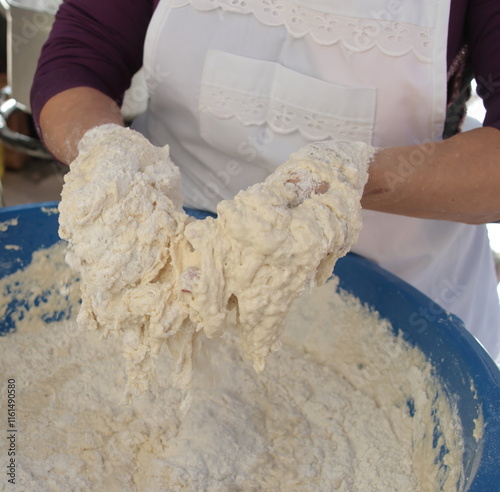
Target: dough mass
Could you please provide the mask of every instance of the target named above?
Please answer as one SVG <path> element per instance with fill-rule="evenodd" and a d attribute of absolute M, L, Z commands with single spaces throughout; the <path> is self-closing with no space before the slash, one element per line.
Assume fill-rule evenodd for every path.
<path fill-rule="evenodd" d="M 360 197 L 367 178 L 367 168 L 373 149 L 362 143 L 313 143 L 295 154 L 263 182 L 239 193 L 233 200 L 221 202 L 217 209 L 218 219 L 193 220 L 182 209 L 179 171 L 169 158 L 168 147 L 156 148 L 137 132 L 111 125 L 90 130 L 82 141 L 79 154 L 66 177 L 60 207 L 60 236 L 69 242 L 68 263 L 80 274 L 82 286 L 82 304 L 78 319 L 80 326 L 102 330 L 107 334 L 118 331 L 123 333 L 127 363 L 128 393 L 140 393 L 154 382 L 154 357 L 165 342 L 176 362 L 176 384 L 183 389 L 189 388 L 192 375 L 192 352 L 194 339 L 201 331 L 209 338 L 220 336 L 231 325 L 236 324 L 243 341 L 244 353 L 259 373 L 264 367 L 266 356 L 279 348 L 286 314 L 291 304 L 306 287 L 323 284 L 331 274 L 335 261 L 349 251 L 360 230 Z"/>

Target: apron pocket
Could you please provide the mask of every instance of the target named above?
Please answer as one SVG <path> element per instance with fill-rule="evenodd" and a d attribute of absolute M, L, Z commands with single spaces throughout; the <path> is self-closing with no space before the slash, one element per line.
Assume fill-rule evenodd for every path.
<path fill-rule="evenodd" d="M 234 156 L 243 141 L 254 141 L 256 147 L 266 141 L 268 146 L 282 145 L 285 138 L 291 141 L 293 146 L 285 155 L 310 142 L 328 139 L 361 141 L 371 144 L 375 115 L 376 93 L 375 88 L 338 86 L 291 70 L 278 63 L 247 58 L 221 51 L 208 50 L 202 77 L 199 104 L 200 129 L 202 138 L 220 151 Z M 271 155 L 277 153 L 271 149 L 267 149 Z"/>

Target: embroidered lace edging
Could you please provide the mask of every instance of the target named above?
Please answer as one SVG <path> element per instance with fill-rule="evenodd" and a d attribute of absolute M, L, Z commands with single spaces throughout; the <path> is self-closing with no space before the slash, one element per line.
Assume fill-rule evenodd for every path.
<path fill-rule="evenodd" d="M 298 131 L 305 138 L 312 141 L 330 138 L 360 140 L 370 143 L 372 136 L 372 122 L 365 121 L 359 122 L 345 120 L 303 110 L 285 103 L 264 97 L 243 94 L 218 87 L 203 85 L 200 96 L 200 110 L 206 110 L 216 117 L 224 119 L 235 117 L 246 126 L 267 124 L 276 134 L 288 134 Z"/>
<path fill-rule="evenodd" d="M 401 56 L 413 51 L 422 62 L 431 63 L 433 55 L 433 44 L 434 29 L 407 23 L 375 19 L 349 17 L 311 9 L 296 4 L 288 0 L 257 0 L 253 1 L 239 0 L 170 0 L 171 7 L 177 8 L 191 5 L 195 10 L 206 11 L 220 9 L 222 14 L 228 12 L 253 15 L 263 24 L 269 26 L 284 26 L 292 37 L 299 38 L 309 34 L 315 42 L 321 45 L 331 45 L 341 42 L 346 49 L 355 52 L 361 52 L 369 50 L 375 46 L 388 56 Z"/>

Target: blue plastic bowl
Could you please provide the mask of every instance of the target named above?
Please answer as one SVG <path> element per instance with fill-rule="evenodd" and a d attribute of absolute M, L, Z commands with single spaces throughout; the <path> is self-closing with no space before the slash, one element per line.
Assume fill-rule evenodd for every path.
<path fill-rule="evenodd" d="M 463 463 L 465 479 L 460 492 L 500 492 L 500 371 L 482 347 L 469 333 L 458 318 L 444 311 L 427 297 L 406 283 L 362 257 L 353 254 L 349 254 L 337 262 L 334 273 L 340 278 L 339 286 L 379 312 L 382 317 L 390 321 L 396 333 L 402 333 L 405 339 L 422 350 L 435 369 L 436 374 L 445 390 L 456 404 L 463 427 L 464 448 Z M 0 209 L 0 224 L 15 218 L 18 223 L 15 227 L 0 227 L 0 279 L 28 265 L 34 251 L 51 245 L 58 241 L 58 214 L 53 212 L 58 202 L 48 202 Z M 482 410 L 485 428 L 482 438 L 477 441 L 473 435 L 475 427 L 474 420 Z M 0 335 L 14 328 L 8 313 L 0 313 Z M 210 214 L 202 211 L 187 209 L 188 213 L 201 219 Z M 20 250 L 4 247 L 12 244 L 22 246 Z M 423 316 L 427 312 L 433 316 Z"/>

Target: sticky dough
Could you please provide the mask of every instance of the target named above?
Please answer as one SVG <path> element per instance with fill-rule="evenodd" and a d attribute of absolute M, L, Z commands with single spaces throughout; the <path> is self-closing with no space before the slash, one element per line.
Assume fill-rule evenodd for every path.
<path fill-rule="evenodd" d="M 293 155 L 263 182 L 252 186 L 217 206 L 217 219 L 193 220 L 182 208 L 179 170 L 169 158 L 169 147 L 156 148 L 137 132 L 108 124 L 87 132 L 80 145 L 80 153 L 66 176 L 60 206 L 60 236 L 68 241 L 67 263 L 80 274 L 82 302 L 77 321 L 81 327 L 102 330 L 103 334 L 122 332 L 127 368 L 129 394 L 143 392 L 154 379 L 154 359 L 164 342 L 175 360 L 177 386 L 189 389 L 192 371 L 193 338 L 202 332 L 210 338 L 219 336 L 227 327 L 236 325 L 241 334 L 244 352 L 258 372 L 264 369 L 266 355 L 279 349 L 285 317 L 292 302 L 307 287 L 323 284 L 330 275 L 337 259 L 347 253 L 357 238 L 361 226 L 360 199 L 373 149 L 363 143 L 325 142 L 310 144 Z"/>

